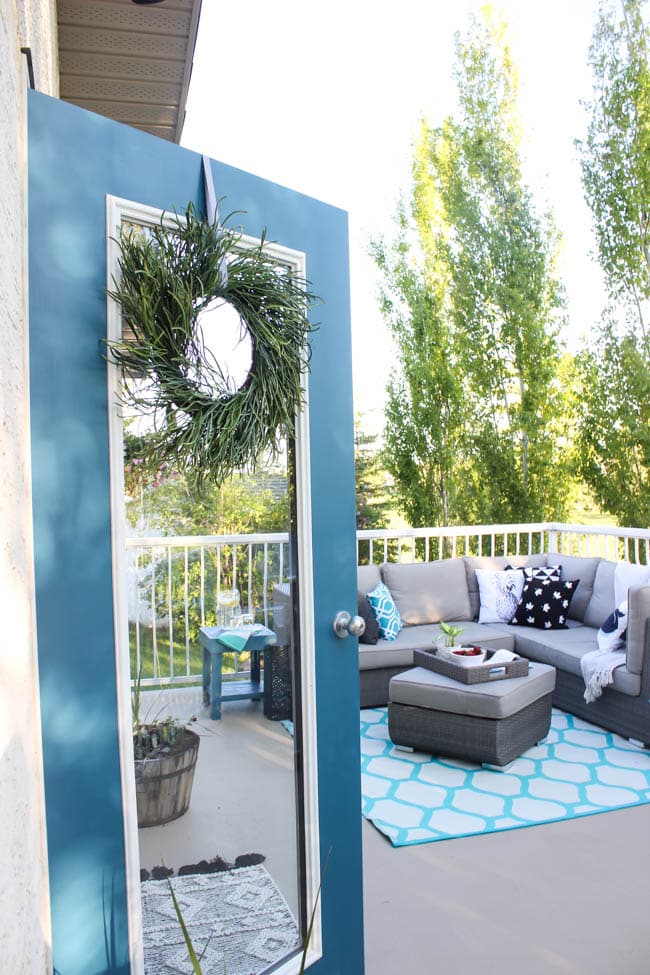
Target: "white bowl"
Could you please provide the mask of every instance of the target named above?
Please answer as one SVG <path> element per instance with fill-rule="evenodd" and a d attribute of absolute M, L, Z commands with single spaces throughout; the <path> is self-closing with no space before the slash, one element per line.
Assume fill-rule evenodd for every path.
<path fill-rule="evenodd" d="M 486 655 L 486 651 L 482 649 L 481 653 L 468 656 L 463 655 L 462 651 L 472 649 L 471 647 L 459 647 L 457 648 L 447 648 L 451 650 L 450 659 L 462 666 L 473 666 L 481 664 L 484 662 Z"/>

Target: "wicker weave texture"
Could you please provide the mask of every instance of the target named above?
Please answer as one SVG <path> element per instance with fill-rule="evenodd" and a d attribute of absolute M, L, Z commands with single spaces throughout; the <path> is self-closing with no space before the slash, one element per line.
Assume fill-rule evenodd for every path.
<path fill-rule="evenodd" d="M 272 645 L 263 650 L 264 670 L 264 685 L 263 710 L 265 717 L 271 720 L 292 720 L 292 680 L 291 653 L 288 646 Z"/>
<path fill-rule="evenodd" d="M 414 650 L 414 665 L 424 667 L 466 684 L 474 684 L 509 678 L 527 676 L 529 668 L 529 663 L 527 659 L 521 657 L 502 665 L 498 665 L 498 672 L 494 674 L 494 669 L 489 662 L 480 665 L 464 666 L 451 660 L 446 659 L 428 651 L 420 650 Z"/>
<path fill-rule="evenodd" d="M 413 663 L 407 663 L 403 666 L 385 667 L 360 671 L 360 709 L 387 706 L 389 698 L 389 690 L 390 680 L 396 675 L 412 668 Z"/>
<path fill-rule="evenodd" d="M 513 715 L 499 720 L 457 714 L 390 702 L 388 708 L 388 723 L 390 738 L 395 744 L 412 747 L 426 753 L 503 766 L 512 761 L 547 735 L 550 727 L 552 695 L 548 693 Z"/>

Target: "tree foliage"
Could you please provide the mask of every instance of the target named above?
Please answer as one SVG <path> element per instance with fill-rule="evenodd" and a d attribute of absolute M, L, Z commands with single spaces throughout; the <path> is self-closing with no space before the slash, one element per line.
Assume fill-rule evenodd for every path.
<path fill-rule="evenodd" d="M 210 535 L 288 531 L 288 496 L 285 482 L 280 477 L 234 475 L 220 486 L 206 481 L 198 488 L 194 480 L 165 464 L 158 466 L 150 462 L 143 443 L 147 440 L 126 430 L 125 435 L 125 487 L 127 498 L 127 519 L 134 532 L 149 535 Z"/>
<path fill-rule="evenodd" d="M 600 504 L 624 524 L 646 527 L 650 522 L 650 438 L 648 434 L 649 409 L 650 341 L 648 326 L 650 303 L 650 68 L 648 60 L 650 33 L 643 16 L 647 0 L 621 0 L 620 8 L 606 2 L 601 6 L 590 52 L 594 83 L 587 137 L 580 145 L 585 197 L 591 209 L 599 262 L 603 271 L 609 302 L 588 349 L 581 356 L 584 395 L 581 406 L 580 435 L 581 473 Z"/>
<path fill-rule="evenodd" d="M 621 524 L 634 527 L 647 527 L 650 523 L 650 344 L 646 338 L 639 340 L 630 335 L 617 336 L 613 329 L 605 326 L 600 332 L 601 346 L 597 354 L 587 353 L 582 357 L 583 387 L 586 392 L 585 410 L 581 427 L 581 467 L 585 480 L 602 506 L 616 516 Z"/>
<path fill-rule="evenodd" d="M 356 529 L 367 529 L 385 527 L 390 503 L 387 491 L 387 476 L 382 464 L 380 451 L 377 445 L 377 436 L 363 431 L 362 417 L 355 417 L 355 476 L 356 498 Z"/>
<path fill-rule="evenodd" d="M 622 17 L 618 20 L 611 2 L 602 4 L 589 55 L 594 81 L 594 94 L 590 104 L 590 121 L 586 140 L 580 144 L 585 195 L 592 212 L 599 258 L 610 297 L 619 301 L 631 311 L 639 331 L 645 334 L 647 323 L 644 304 L 650 297 L 650 68 L 648 63 L 649 31 L 643 20 L 643 8 L 647 6 L 646 0 L 621 0 Z"/>
<path fill-rule="evenodd" d="M 555 273 L 556 235 L 549 216 L 538 214 L 522 175 L 517 107 L 517 79 L 502 24 L 487 15 L 483 21 L 473 19 L 467 37 L 457 37 L 455 75 L 460 109 L 436 128 L 422 122 L 413 157 L 411 197 L 398 209 L 396 241 L 374 243 L 374 256 L 383 274 L 382 310 L 394 338 L 399 360 L 388 387 L 385 463 L 394 478 L 401 507 L 412 524 L 525 520 L 562 515 L 571 485 L 560 437 L 564 404 L 559 374 L 561 355 L 558 337 L 564 298 Z"/>

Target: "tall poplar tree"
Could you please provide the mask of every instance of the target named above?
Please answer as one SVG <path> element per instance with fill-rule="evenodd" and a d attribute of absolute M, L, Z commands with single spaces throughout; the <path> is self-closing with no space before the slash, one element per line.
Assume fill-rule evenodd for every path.
<path fill-rule="evenodd" d="M 548 216 L 538 214 L 522 175 L 516 77 L 503 25 L 487 13 L 482 21 L 473 18 L 466 38 L 456 37 L 455 75 L 460 109 L 436 128 L 422 123 L 414 154 L 412 195 L 399 209 L 397 239 L 391 244 L 377 243 L 373 251 L 384 278 L 382 306 L 400 358 L 388 387 L 385 464 L 394 478 L 402 509 L 414 524 L 534 520 L 563 515 L 571 487 L 567 455 L 560 442 L 564 404 L 559 374 L 561 355 L 558 337 L 564 298 L 555 273 L 556 235 Z"/>
<path fill-rule="evenodd" d="M 580 145 L 585 197 L 591 209 L 599 261 L 602 268 L 609 302 L 582 362 L 584 394 L 580 426 L 581 473 L 600 504 L 623 524 L 646 527 L 650 522 L 650 67 L 648 63 L 650 44 L 646 0 L 620 0 L 602 3 L 589 54 L 595 83 L 587 137 Z"/>

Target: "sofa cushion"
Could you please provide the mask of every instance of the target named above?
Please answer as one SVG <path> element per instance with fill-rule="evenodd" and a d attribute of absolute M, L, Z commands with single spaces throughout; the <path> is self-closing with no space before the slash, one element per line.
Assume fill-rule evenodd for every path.
<path fill-rule="evenodd" d="M 555 574 L 538 578 L 534 577 L 525 583 L 519 604 L 510 623 L 548 630 L 553 629 L 566 629 L 568 612 L 573 595 L 576 590 L 579 580 L 560 582 Z"/>
<path fill-rule="evenodd" d="M 365 626 L 365 630 L 359 639 L 361 643 L 375 645 L 379 638 L 379 626 L 371 606 L 366 595 L 359 591 L 358 594 L 358 602 L 357 611 L 359 616 L 364 620 Z"/>
<path fill-rule="evenodd" d="M 614 581 L 616 562 L 608 560 L 601 559 L 596 570 L 592 595 L 585 610 L 584 617 L 584 624 L 599 629 L 616 606 Z"/>
<path fill-rule="evenodd" d="M 629 672 L 639 676 L 642 672 L 646 645 L 648 622 L 650 618 L 650 585 L 635 587 L 628 589 L 628 606 L 626 666 Z M 614 671 L 614 675 L 623 668 L 618 668 Z"/>
<path fill-rule="evenodd" d="M 582 625 L 578 621 L 569 620 L 567 630 L 538 631 L 530 628 L 511 626 L 510 628 L 514 633 L 516 651 L 530 659 L 552 665 L 557 669 L 573 674 L 582 680 L 580 660 L 584 653 L 598 650 L 596 629 Z M 618 667 L 614 671 L 613 688 L 630 696 L 638 696 L 641 688 L 641 679 L 639 674 L 631 673 L 627 665 Z M 650 598 L 650 586 L 648 592 Z"/>
<path fill-rule="evenodd" d="M 392 594 L 403 622 L 407 625 L 415 625 L 435 623 L 442 621 L 459 621 L 472 619 L 464 564 L 461 559 L 449 559 L 435 562 L 384 564 L 382 568 L 382 577 Z"/>
<path fill-rule="evenodd" d="M 629 696 L 639 696 L 641 691 L 641 675 L 631 673 L 625 665 L 616 668 L 613 673 L 613 681 L 611 687 L 616 690 Z"/>
<path fill-rule="evenodd" d="M 380 638 L 376 646 L 359 646 L 360 670 L 396 666 L 410 667 L 413 663 L 413 651 L 417 649 L 432 650 L 441 634 L 439 624 L 426 624 L 425 625 L 404 627 L 393 641 L 387 641 Z M 459 639 L 465 644 L 479 644 L 490 649 L 514 649 L 514 635 L 507 626 L 480 624 L 474 621 L 463 622 L 463 630 Z"/>
<path fill-rule="evenodd" d="M 586 608 L 592 596 L 595 577 L 598 565 L 601 561 L 600 557 L 585 557 L 565 555 L 556 556 L 562 566 L 561 580 L 565 581 L 573 579 L 580 579 L 579 584 L 572 600 L 569 612 L 569 618 L 584 621 Z M 549 555 L 549 563 L 555 556 Z"/>
<path fill-rule="evenodd" d="M 556 670 L 539 663 L 530 665 L 528 678 L 498 680 L 465 685 L 449 677 L 421 667 L 417 667 L 393 678 L 390 683 L 390 698 L 391 702 L 439 711 L 498 720 L 515 714 L 541 698 L 551 694 L 555 688 Z"/>
<path fill-rule="evenodd" d="M 358 590 L 364 594 L 366 594 L 376 587 L 381 581 L 381 573 L 379 565 L 361 565 L 357 567 L 357 582 Z"/>
<path fill-rule="evenodd" d="M 614 578 L 614 596 L 616 606 L 628 599 L 628 591 L 630 587 L 650 584 L 650 567 L 624 561 L 616 563 Z"/>
<path fill-rule="evenodd" d="M 530 659 L 546 663 L 581 677 L 580 659 L 583 654 L 597 649 L 597 630 L 582 625 L 576 621 L 569 620 L 566 629 L 552 630 L 539 630 L 529 627 L 519 626 L 511 624 L 509 628 L 513 631 L 517 651 Z"/>
<path fill-rule="evenodd" d="M 507 565 L 517 568 L 528 566 L 543 566 L 547 564 L 547 558 L 545 554 L 531 555 L 515 555 L 503 557 L 497 556 L 463 556 L 465 567 L 470 604 L 471 619 L 478 618 L 480 607 L 480 599 L 478 583 L 476 575 L 476 569 L 504 570 Z"/>

